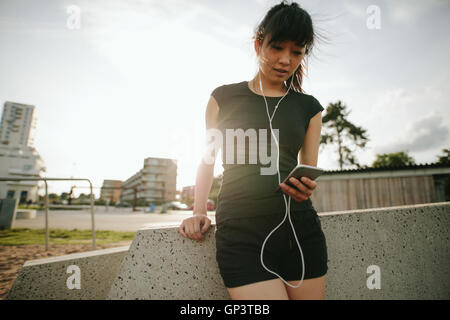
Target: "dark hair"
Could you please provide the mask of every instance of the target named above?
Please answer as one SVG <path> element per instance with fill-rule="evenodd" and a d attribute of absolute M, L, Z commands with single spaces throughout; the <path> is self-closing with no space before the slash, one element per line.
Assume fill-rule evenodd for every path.
<path fill-rule="evenodd" d="M 256 28 L 255 33 L 252 39 L 258 40 L 262 47 L 265 37 L 271 35 L 268 44 L 286 41 L 293 41 L 296 45 L 305 47 L 305 57 L 310 54 L 313 46 L 316 35 L 313 26 L 311 17 L 308 12 L 301 8 L 296 2 L 289 4 L 284 0 L 282 2 L 272 7 L 267 13 L 261 22 Z M 296 91 L 303 93 L 302 84 L 306 69 L 306 65 L 304 63 L 305 59 L 302 59 L 302 62 L 292 76 L 286 82 L 288 88 L 293 80 L 292 85 Z"/>

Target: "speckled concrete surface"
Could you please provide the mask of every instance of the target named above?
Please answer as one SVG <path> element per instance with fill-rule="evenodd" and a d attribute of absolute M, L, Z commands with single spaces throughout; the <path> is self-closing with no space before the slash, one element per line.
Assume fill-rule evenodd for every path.
<path fill-rule="evenodd" d="M 112 248 L 78 253 L 55 257 L 27 261 L 21 269 L 6 298 L 8 300 L 46 300 L 59 299 L 68 300 L 97 299 L 102 300 L 106 298 L 112 282 L 118 272 L 121 262 L 128 250 L 130 246 L 124 246 Z M 67 268 L 71 265 L 77 265 L 80 269 L 80 289 L 69 289 L 67 286 L 67 279 L 74 273 L 67 273 Z"/>
<path fill-rule="evenodd" d="M 119 274 L 114 281 L 108 299 L 230 299 L 219 272 L 215 256 L 215 225 L 211 225 L 201 242 L 182 237 L 177 231 L 179 224 L 162 228 L 147 228 L 139 230 L 127 254 L 122 263 Z"/>
<path fill-rule="evenodd" d="M 329 262 L 326 296 L 327 299 L 450 299 L 450 203 L 440 203 L 409 206 L 392 207 L 388 209 L 372 209 L 336 212 L 321 216 L 322 227 L 327 239 Z M 373 272 L 368 273 L 367 268 L 372 265 L 380 267 L 380 289 L 368 289 L 367 280 Z"/>
<path fill-rule="evenodd" d="M 326 296 L 327 299 L 450 299 L 450 203 L 431 204 L 338 212 L 320 215 L 321 224 L 327 240 L 329 261 Z M 160 229 L 147 228 L 139 230 L 121 266 L 119 276 L 114 280 L 108 299 L 230 299 L 218 271 L 215 253 L 214 225 L 210 228 L 203 241 L 199 242 L 180 236 L 175 225 Z M 368 268 L 373 265 L 380 267 L 380 289 L 368 289 L 367 279 L 372 276 L 372 272 L 368 273 Z"/>
<path fill-rule="evenodd" d="M 319 216 L 327 241 L 329 258 L 326 291 L 326 299 L 450 299 L 450 202 L 419 205 L 325 213 Z M 9 299 L 91 299 L 230 299 L 220 275 L 215 257 L 215 227 L 213 223 L 201 242 L 182 237 L 178 232 L 178 223 L 172 225 L 142 228 L 137 233 L 130 247 L 116 255 L 93 253 L 89 256 L 73 255 L 27 262 L 10 292 Z M 81 269 L 87 283 L 81 290 L 70 290 L 66 289 L 67 267 L 71 264 L 77 264 Z M 367 283 L 373 275 L 367 271 L 370 266 L 377 266 L 380 271 L 380 289 L 369 289 Z"/>

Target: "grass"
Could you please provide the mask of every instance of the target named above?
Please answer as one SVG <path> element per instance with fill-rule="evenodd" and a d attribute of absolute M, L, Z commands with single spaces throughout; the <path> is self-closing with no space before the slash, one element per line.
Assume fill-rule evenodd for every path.
<path fill-rule="evenodd" d="M 45 244 L 45 229 L 14 228 L 10 229 L 0 230 L 0 245 L 20 245 L 41 244 Z M 88 244 L 92 243 L 92 230 L 82 230 L 74 229 L 70 230 L 60 229 L 49 229 L 49 244 Z M 125 232 L 102 230 L 96 230 L 95 234 L 96 236 L 96 244 L 100 245 L 124 241 L 128 241 L 133 239 L 135 235 L 135 232 Z"/>
<path fill-rule="evenodd" d="M 35 205 L 31 205 L 27 206 L 28 205 L 23 205 L 19 204 L 18 207 L 18 209 L 25 209 L 36 210 L 40 210 L 44 209 L 44 206 Z"/>

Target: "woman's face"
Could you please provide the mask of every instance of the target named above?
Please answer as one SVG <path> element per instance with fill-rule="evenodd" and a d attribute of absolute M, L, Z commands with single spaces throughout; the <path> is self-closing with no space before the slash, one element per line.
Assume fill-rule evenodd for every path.
<path fill-rule="evenodd" d="M 305 47 L 298 46 L 292 41 L 288 41 L 277 43 L 272 43 L 268 46 L 269 35 L 264 40 L 263 46 L 260 49 L 259 41 L 255 40 L 255 47 L 259 60 L 261 70 L 265 77 L 275 83 L 277 82 L 281 83 L 287 80 L 296 70 L 300 64 L 305 54 Z M 287 72 L 279 72 L 275 69 L 284 70 Z"/>

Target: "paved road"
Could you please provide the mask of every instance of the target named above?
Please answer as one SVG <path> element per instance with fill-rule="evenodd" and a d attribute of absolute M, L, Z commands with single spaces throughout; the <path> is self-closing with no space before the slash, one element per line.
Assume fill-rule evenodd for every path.
<path fill-rule="evenodd" d="M 132 208 L 118 208 L 110 207 L 107 209 L 104 207 L 95 207 L 94 212 L 96 230 L 134 231 L 146 226 L 173 225 L 178 225 L 186 218 L 192 215 L 192 211 L 175 211 L 169 210 L 164 215 L 158 212 L 154 213 L 146 213 L 142 211 L 132 212 Z M 91 229 L 91 214 L 89 209 L 82 210 L 49 210 L 49 228 L 72 229 Z M 31 228 L 36 229 L 45 228 L 45 211 L 37 211 L 36 218 L 32 219 L 15 219 L 14 228 Z M 215 222 L 215 211 L 209 211 L 208 216 L 214 224 Z"/>

